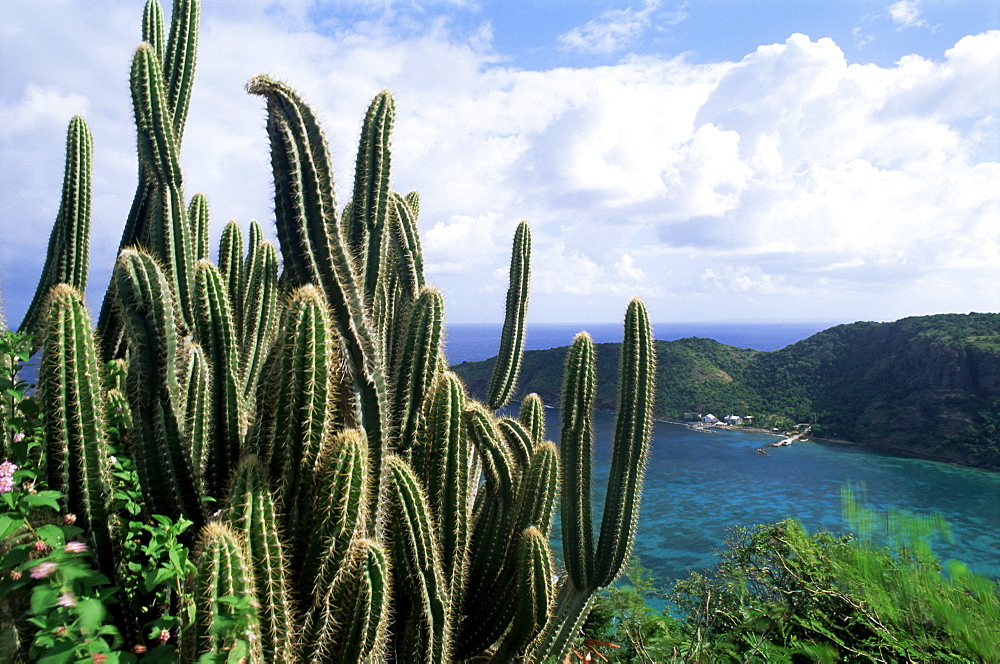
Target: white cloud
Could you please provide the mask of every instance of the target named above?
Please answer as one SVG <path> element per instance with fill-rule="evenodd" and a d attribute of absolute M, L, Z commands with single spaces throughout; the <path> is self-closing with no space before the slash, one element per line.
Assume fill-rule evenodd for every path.
<path fill-rule="evenodd" d="M 206 3 L 195 92 L 182 155 L 187 195 L 203 190 L 209 197 L 216 237 L 225 220 L 258 218 L 270 229 L 272 194 L 263 102 L 242 92 L 246 79 L 263 71 L 288 80 L 313 104 L 325 125 L 333 154 L 339 203 L 349 197 L 357 135 L 371 96 L 388 86 L 398 101 L 392 175 L 396 189 L 421 191 L 421 221 L 429 278 L 446 292 L 451 321 L 502 316 L 502 306 L 485 307 L 484 293 L 502 298 L 513 230 L 522 217 L 532 223 L 534 243 L 532 316 L 538 320 L 617 320 L 630 295 L 642 294 L 655 317 L 701 315 L 678 309 L 679 303 L 704 304 L 732 292 L 775 316 L 802 313 L 883 318 L 944 310 L 999 309 L 997 290 L 980 287 L 999 278 L 1000 161 L 996 150 L 1000 131 L 1000 31 L 964 37 L 938 59 L 909 56 L 890 67 L 848 64 L 836 42 L 799 35 L 759 48 L 739 61 L 695 65 L 680 58 L 630 57 L 613 66 L 529 71 L 509 67 L 493 49 L 488 23 L 463 33 L 431 11 L 400 38 L 378 11 L 360 24 L 310 24 L 314 4 L 304 1 L 278 14 L 268 1 L 254 4 Z M 84 111 L 96 137 L 91 302 L 99 302 L 135 186 L 135 148 L 127 81 L 128 62 L 137 39 L 139 10 L 130 4 L 106 0 L 86 14 L 76 3 L 29 3 L 0 23 L 0 60 L 6 63 L 0 95 L 0 256 L 6 289 L 33 291 L 58 199 L 64 131 L 71 114 Z M 106 37 L 98 45 L 73 37 L 81 24 Z M 5 298 L 15 323 L 29 294 Z M 416 22 L 423 6 L 403 3 L 394 8 Z M 54 37 L 43 50 L 34 35 L 43 24 Z M 647 3 L 631 11 L 636 15 L 658 7 Z M 865 290 L 877 282 L 881 299 Z"/>
<path fill-rule="evenodd" d="M 648 30 L 661 25 L 676 25 L 687 17 L 683 6 L 678 10 L 668 13 L 661 10 L 661 0 L 645 0 L 640 7 L 630 6 L 624 9 L 607 10 L 598 17 L 559 36 L 559 41 L 564 48 L 575 51 L 608 55 L 628 48 L 637 42 Z"/>
<path fill-rule="evenodd" d="M 888 7 L 888 13 L 891 19 L 897 26 L 897 30 L 913 27 L 926 27 L 927 23 L 920 16 L 920 0 L 901 0 Z"/>

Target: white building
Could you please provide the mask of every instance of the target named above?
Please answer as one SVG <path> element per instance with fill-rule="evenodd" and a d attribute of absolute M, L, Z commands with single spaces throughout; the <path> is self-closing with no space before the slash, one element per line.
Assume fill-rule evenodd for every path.
<path fill-rule="evenodd" d="M 707 423 L 714 424 L 719 422 L 719 419 L 713 415 L 714 414 L 709 413 L 702 418 L 702 422 Z"/>
<path fill-rule="evenodd" d="M 722 419 L 725 423 L 730 425 L 737 426 L 742 424 L 742 417 L 734 415 L 730 415 Z"/>

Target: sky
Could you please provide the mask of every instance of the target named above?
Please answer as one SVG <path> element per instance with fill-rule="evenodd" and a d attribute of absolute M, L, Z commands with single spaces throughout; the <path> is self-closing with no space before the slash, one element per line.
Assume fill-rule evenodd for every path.
<path fill-rule="evenodd" d="M 210 202 L 213 246 L 227 220 L 259 220 L 273 237 L 273 196 L 263 100 L 242 90 L 249 77 L 266 72 L 296 87 L 319 114 L 333 155 L 338 203 L 348 202 L 361 121 L 371 97 L 388 87 L 396 101 L 391 180 L 396 191 L 420 191 L 420 222 L 428 281 L 443 290 L 449 322 L 500 322 L 503 316 L 510 245 L 518 221 L 528 219 L 533 235 L 530 323 L 620 321 L 631 296 L 643 298 L 654 321 L 768 320 L 887 321 L 915 315 L 1000 311 L 1000 4 L 983 0 L 813 1 L 802 0 L 323 0 L 207 0 L 202 10 L 199 60 L 181 159 L 187 196 L 203 191 Z M 137 162 L 127 75 L 141 26 L 141 0 L 0 0 L 0 290 L 8 323 L 17 326 L 35 290 L 61 190 L 66 127 L 74 113 L 84 116 L 95 138 L 89 300 L 96 317 L 135 189 Z"/>

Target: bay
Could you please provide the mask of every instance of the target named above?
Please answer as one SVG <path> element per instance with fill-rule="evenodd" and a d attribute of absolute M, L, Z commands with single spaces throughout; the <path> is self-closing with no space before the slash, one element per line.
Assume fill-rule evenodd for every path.
<path fill-rule="evenodd" d="M 767 457 L 754 450 L 778 439 L 769 434 L 737 430 L 697 431 L 676 423 L 655 423 L 634 552 L 663 586 L 713 564 L 724 546 L 728 527 L 749 526 L 794 518 L 811 531 L 848 532 L 841 511 L 841 488 L 849 484 L 867 505 L 883 511 L 893 509 L 922 514 L 941 513 L 950 525 L 951 540 L 937 539 L 932 543 L 940 560 L 959 559 L 975 572 L 1000 579 L 1000 473 L 887 454 L 857 446 L 813 441 L 770 449 Z M 820 322 L 772 323 L 705 322 L 654 324 L 654 337 L 667 340 L 698 336 L 743 348 L 774 351 L 833 325 Z M 497 353 L 501 325 L 448 325 L 446 351 L 450 363 L 488 359 Z M 621 341 L 620 324 L 569 324 L 561 325 L 530 325 L 525 339 L 528 351 L 568 345 L 577 331 L 588 330 L 597 343 Z M 594 498 L 596 518 L 603 503 L 613 431 L 613 415 L 599 412 L 594 420 L 596 429 Z M 558 408 L 548 408 L 548 439 L 559 440 Z"/>
<path fill-rule="evenodd" d="M 890 455 L 857 446 L 811 441 L 770 449 L 767 457 L 754 450 L 778 439 L 770 434 L 732 430 L 701 432 L 679 424 L 655 422 L 634 551 L 641 563 L 652 571 L 660 584 L 672 586 L 672 581 L 714 564 L 716 552 L 722 550 L 728 527 L 770 523 L 793 517 L 810 530 L 849 531 L 841 513 L 840 488 L 850 483 L 866 504 L 881 511 L 893 509 L 923 514 L 941 513 L 950 525 L 952 541 L 934 540 L 934 549 L 940 560 L 959 559 L 974 572 L 1000 579 L 1000 473 Z M 595 418 L 595 520 L 603 500 L 613 435 L 613 415 L 599 412 Z M 559 440 L 558 408 L 547 409 L 548 438 Z"/>

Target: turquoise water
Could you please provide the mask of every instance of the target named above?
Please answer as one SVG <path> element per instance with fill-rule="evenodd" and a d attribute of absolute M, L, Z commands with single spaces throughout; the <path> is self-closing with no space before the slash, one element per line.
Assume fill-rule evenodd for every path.
<path fill-rule="evenodd" d="M 934 550 L 942 560 L 956 558 L 968 564 L 971 570 L 998 579 L 1000 571 L 1000 474 L 928 461 L 890 456 L 853 446 L 807 442 L 769 450 L 769 457 L 755 453 L 755 449 L 778 439 L 768 434 L 733 431 L 699 432 L 677 424 L 659 422 L 655 425 L 635 548 L 635 552 L 663 585 L 713 563 L 713 553 L 723 548 L 727 528 L 734 525 L 750 525 L 796 518 L 811 531 L 822 529 L 842 532 L 847 528 L 841 517 L 840 489 L 846 482 L 865 489 L 869 505 L 882 509 L 894 508 L 922 513 L 941 512 L 951 525 L 954 542 L 934 541 Z M 595 477 L 594 500 L 602 503 L 613 431 L 613 415 L 596 415 Z M 558 440 L 558 409 L 549 409 L 549 438 Z"/>

